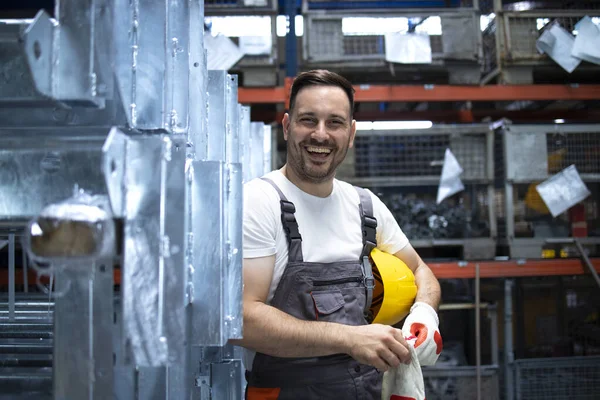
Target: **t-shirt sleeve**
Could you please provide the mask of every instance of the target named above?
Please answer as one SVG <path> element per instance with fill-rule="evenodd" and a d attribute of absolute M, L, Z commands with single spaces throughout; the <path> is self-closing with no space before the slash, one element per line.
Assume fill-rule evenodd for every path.
<path fill-rule="evenodd" d="M 373 206 L 375 217 L 377 220 L 377 233 L 376 237 L 379 249 L 388 253 L 393 254 L 403 249 L 403 248 L 410 243 L 407 237 L 388 208 L 376 195 L 369 191 L 370 194 L 373 200 Z"/>
<path fill-rule="evenodd" d="M 257 258 L 269 256 L 276 253 L 277 220 L 272 205 L 274 196 L 271 191 L 266 182 L 255 179 L 244 185 L 243 221 L 243 258 Z"/>

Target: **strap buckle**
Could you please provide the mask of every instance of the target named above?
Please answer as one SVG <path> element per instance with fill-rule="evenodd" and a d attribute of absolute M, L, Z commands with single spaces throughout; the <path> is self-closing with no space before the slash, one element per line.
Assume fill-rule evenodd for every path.
<path fill-rule="evenodd" d="M 294 204 L 288 201 L 284 200 L 280 200 L 281 208 L 282 212 L 281 217 L 284 230 L 290 242 L 293 240 L 301 240 L 301 237 L 298 226 L 295 216 L 295 208 Z"/>
<path fill-rule="evenodd" d="M 284 200 L 280 200 L 282 213 L 283 212 L 286 213 L 294 214 L 296 212 L 295 205 L 291 202 Z"/>
<path fill-rule="evenodd" d="M 370 290 L 374 289 L 375 285 L 375 280 L 372 271 L 372 266 L 368 256 L 364 255 L 363 258 L 361 265 L 362 267 L 363 279 L 366 289 L 370 289 Z"/>
<path fill-rule="evenodd" d="M 363 222 L 365 227 L 376 229 L 377 227 L 377 222 L 376 218 L 372 217 L 373 216 L 364 215 L 364 222 Z"/>

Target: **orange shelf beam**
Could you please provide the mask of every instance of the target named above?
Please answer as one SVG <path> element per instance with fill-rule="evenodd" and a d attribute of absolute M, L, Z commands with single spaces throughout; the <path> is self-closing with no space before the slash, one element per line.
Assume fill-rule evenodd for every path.
<path fill-rule="evenodd" d="M 409 102 L 430 101 L 434 102 L 455 101 L 506 101 L 529 100 L 595 100 L 600 99 L 600 85 L 572 85 L 541 84 L 537 85 L 498 85 L 476 86 L 440 85 L 356 85 L 355 102 Z M 258 88 L 248 88 L 242 87 L 238 89 L 238 101 L 243 104 L 263 104 L 286 103 L 289 85 L 286 81 L 286 87 Z"/>
<path fill-rule="evenodd" d="M 476 265 L 479 264 L 481 278 L 525 277 L 534 276 L 584 275 L 590 273 L 579 259 L 549 259 L 547 260 L 524 260 L 496 261 L 440 263 L 428 263 L 435 275 L 440 279 L 465 278 L 475 278 Z M 600 273 L 600 258 L 593 258 L 592 262 L 596 270 Z"/>
<path fill-rule="evenodd" d="M 476 263 L 480 265 L 480 278 L 499 278 L 545 276 L 562 276 L 584 275 L 589 273 L 580 260 L 576 259 L 547 259 L 549 260 L 497 261 L 467 262 L 429 262 L 428 264 L 438 279 L 475 278 Z M 8 271 L 3 269 L 0 273 L 0 286 L 8 286 Z M 17 269 L 15 273 L 15 280 L 17 285 L 23 285 L 23 274 L 21 269 Z M 28 270 L 28 285 L 34 285 L 36 281 L 35 271 Z M 115 284 L 121 284 L 121 271 L 117 269 L 114 273 Z M 600 273 L 600 258 L 593 258 L 592 262 L 596 270 Z"/>

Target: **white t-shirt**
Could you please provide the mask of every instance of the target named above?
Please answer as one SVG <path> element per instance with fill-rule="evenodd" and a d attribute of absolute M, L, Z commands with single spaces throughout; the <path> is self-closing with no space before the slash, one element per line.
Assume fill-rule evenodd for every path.
<path fill-rule="evenodd" d="M 295 214 L 302 240 L 303 261 L 323 263 L 358 260 L 362 251 L 362 236 L 359 209 L 359 197 L 355 188 L 346 182 L 334 180 L 332 193 L 326 198 L 317 197 L 304 192 L 288 180 L 280 171 L 276 170 L 264 175 L 275 183 L 291 203 L 295 204 Z M 281 221 L 280 197 L 270 183 L 258 178 L 244 184 L 243 253 L 243 258 L 257 258 L 276 255 L 272 280 L 267 300 L 270 304 L 288 261 L 288 245 Z M 368 190 L 372 198 L 374 215 L 377 220 L 377 247 L 383 251 L 393 254 L 405 247 L 409 242 L 391 213 L 378 197 Z M 253 353 L 245 350 L 244 363 L 247 369 L 251 369 Z"/>

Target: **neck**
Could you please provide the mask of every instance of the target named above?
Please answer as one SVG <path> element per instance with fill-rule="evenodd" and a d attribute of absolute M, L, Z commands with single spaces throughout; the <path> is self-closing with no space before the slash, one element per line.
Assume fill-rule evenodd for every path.
<path fill-rule="evenodd" d="M 311 195 L 324 198 L 328 196 L 332 193 L 333 189 L 333 177 L 324 181 L 320 183 L 314 183 L 308 182 L 299 178 L 297 174 L 295 174 L 291 167 L 289 169 L 286 163 L 281 169 L 281 171 L 286 178 L 296 186 L 303 191 Z"/>

